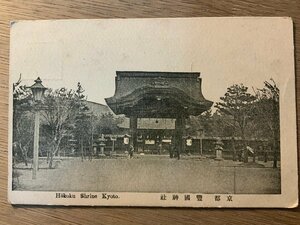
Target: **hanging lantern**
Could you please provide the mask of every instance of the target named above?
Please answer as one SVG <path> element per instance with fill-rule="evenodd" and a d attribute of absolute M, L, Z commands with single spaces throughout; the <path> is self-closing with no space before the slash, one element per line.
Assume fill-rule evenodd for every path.
<path fill-rule="evenodd" d="M 42 81 L 39 76 L 35 81 L 35 82 L 30 88 L 33 94 L 33 97 L 35 101 L 41 101 L 45 91 L 47 88 L 42 85 Z"/>

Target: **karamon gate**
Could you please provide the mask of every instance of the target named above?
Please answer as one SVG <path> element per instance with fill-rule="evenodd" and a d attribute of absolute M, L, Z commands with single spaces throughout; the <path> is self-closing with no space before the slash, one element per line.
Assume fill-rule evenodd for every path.
<path fill-rule="evenodd" d="M 137 142 L 137 128 L 138 118 L 168 118 L 175 119 L 175 128 L 172 139 L 172 144 L 180 154 L 183 147 L 183 138 L 185 134 L 185 120 L 191 115 L 196 116 L 209 109 L 213 103 L 205 99 L 202 93 L 200 73 L 194 72 L 163 72 L 117 71 L 115 79 L 115 93 L 113 97 L 107 98 L 105 99 L 108 105 L 115 114 L 123 114 L 130 118 L 130 142 L 136 150 Z"/>

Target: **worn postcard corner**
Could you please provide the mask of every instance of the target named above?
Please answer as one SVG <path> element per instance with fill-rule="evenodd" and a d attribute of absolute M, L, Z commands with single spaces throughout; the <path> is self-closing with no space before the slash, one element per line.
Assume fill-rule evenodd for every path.
<path fill-rule="evenodd" d="M 287 18 L 229 17 L 223 18 L 106 19 L 91 20 L 19 21 L 11 33 L 10 57 L 9 170 L 8 198 L 11 204 L 117 206 L 188 207 L 244 207 L 292 208 L 298 205 L 297 141 L 296 129 L 294 51 L 292 20 Z"/>

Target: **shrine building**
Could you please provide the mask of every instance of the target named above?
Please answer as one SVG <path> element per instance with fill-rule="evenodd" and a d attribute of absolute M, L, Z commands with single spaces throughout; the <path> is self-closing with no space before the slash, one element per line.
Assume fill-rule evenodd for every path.
<path fill-rule="evenodd" d="M 151 134 L 162 133 L 155 129 L 155 123 L 165 123 L 168 129 L 167 135 L 171 135 L 172 143 L 180 154 L 183 148 L 183 138 L 185 134 L 185 120 L 191 115 L 196 116 L 211 108 L 213 102 L 206 100 L 202 93 L 201 86 L 202 80 L 199 72 L 156 72 L 134 71 L 117 71 L 115 79 L 115 92 L 114 96 L 105 99 L 107 104 L 113 112 L 117 115 L 123 114 L 130 119 L 129 123 L 130 135 L 130 142 L 136 150 L 137 146 L 138 138 L 138 130 L 152 130 Z M 145 126 L 145 120 L 149 120 L 149 124 Z M 138 122 L 144 120 L 141 126 Z"/>

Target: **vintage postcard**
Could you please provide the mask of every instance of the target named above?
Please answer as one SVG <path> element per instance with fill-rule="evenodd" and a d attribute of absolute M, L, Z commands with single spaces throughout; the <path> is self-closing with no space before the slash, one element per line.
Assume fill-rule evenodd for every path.
<path fill-rule="evenodd" d="M 9 203 L 14 204 L 117 206 L 198 207 L 279 207 L 290 208 L 298 206 L 297 143 L 293 27 L 292 18 L 188 18 L 120 19 L 21 21 L 11 21 L 10 57 L 9 170 Z"/>

